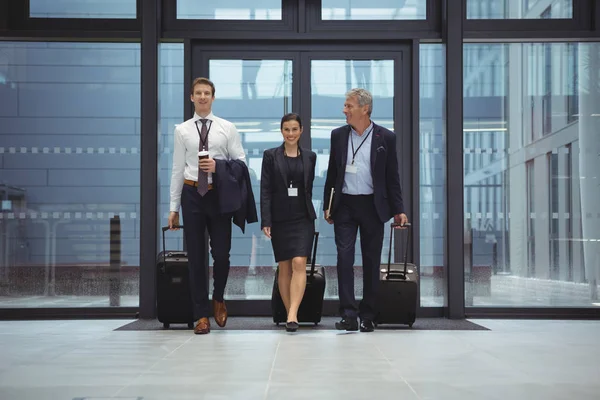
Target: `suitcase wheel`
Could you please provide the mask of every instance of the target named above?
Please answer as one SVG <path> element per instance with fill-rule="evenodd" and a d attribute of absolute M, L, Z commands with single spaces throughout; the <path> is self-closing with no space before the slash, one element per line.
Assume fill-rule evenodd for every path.
<path fill-rule="evenodd" d="M 280 326 L 280 323 L 278 322 L 277 321 L 276 326 Z"/>
<path fill-rule="evenodd" d="M 409 328 L 412 328 L 413 324 L 412 322 L 408 324 Z"/>
<path fill-rule="evenodd" d="M 318 326 L 319 323 L 318 322 L 314 322 L 314 325 L 317 326 Z"/>
<path fill-rule="evenodd" d="M 163 322 L 163 326 L 165 329 L 169 329 L 170 328 L 170 324 L 165 322 L 164 324 Z"/>
<path fill-rule="evenodd" d="M 193 329 L 194 326 L 192 322 L 189 322 L 187 325 L 189 329 Z"/>

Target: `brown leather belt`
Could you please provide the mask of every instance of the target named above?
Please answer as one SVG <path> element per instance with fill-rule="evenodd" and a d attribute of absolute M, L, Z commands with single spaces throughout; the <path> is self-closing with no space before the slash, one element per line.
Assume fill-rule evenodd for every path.
<path fill-rule="evenodd" d="M 197 187 L 198 185 L 197 181 L 190 180 L 186 179 L 184 179 L 184 184 L 192 186 Z M 211 190 L 214 188 L 213 184 L 208 184 L 208 189 Z"/>

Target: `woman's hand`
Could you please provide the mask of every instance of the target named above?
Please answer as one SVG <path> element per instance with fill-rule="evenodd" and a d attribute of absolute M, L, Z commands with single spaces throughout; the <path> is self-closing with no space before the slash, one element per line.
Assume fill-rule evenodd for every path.
<path fill-rule="evenodd" d="M 262 230 L 266 237 L 271 238 L 271 227 L 263 227 L 263 229 Z"/>

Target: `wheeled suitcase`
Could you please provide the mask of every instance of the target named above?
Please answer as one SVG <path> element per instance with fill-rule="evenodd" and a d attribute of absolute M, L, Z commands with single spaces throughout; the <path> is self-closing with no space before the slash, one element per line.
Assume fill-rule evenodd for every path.
<path fill-rule="evenodd" d="M 298 323 L 311 322 L 317 325 L 321 320 L 325 287 L 325 276 L 324 267 L 315 265 L 319 232 L 315 232 L 313 249 L 310 264 L 306 266 L 307 279 L 305 291 L 298 312 Z M 273 320 L 277 325 L 287 322 L 287 313 L 278 288 L 278 280 L 279 268 L 276 269 L 271 302 L 272 306 Z"/>
<path fill-rule="evenodd" d="M 170 227 L 162 227 L 162 233 L 163 251 L 160 252 L 157 259 L 157 317 L 164 327 L 168 329 L 172 323 L 178 323 L 187 324 L 189 328 L 193 328 L 194 321 L 189 276 L 189 268 L 187 252 L 166 250 L 165 233 Z M 184 226 L 178 226 L 180 229 Z"/>
<path fill-rule="evenodd" d="M 387 267 L 380 270 L 380 285 L 377 300 L 377 308 L 378 313 L 375 322 L 377 324 L 405 324 L 411 327 L 415 321 L 418 298 L 418 282 L 419 278 L 417 265 L 407 262 L 410 239 L 411 235 L 410 224 L 406 224 L 406 249 L 403 263 L 391 263 L 392 241 L 395 228 L 400 224 L 391 223 L 390 246 Z"/>

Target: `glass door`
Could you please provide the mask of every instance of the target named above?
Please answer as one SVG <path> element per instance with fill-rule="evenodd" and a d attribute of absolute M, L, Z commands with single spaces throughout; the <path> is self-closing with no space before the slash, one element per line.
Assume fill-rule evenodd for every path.
<path fill-rule="evenodd" d="M 404 152 L 410 148 L 410 107 L 407 107 L 411 89 L 404 84 L 403 75 L 410 76 L 410 64 L 406 65 L 403 60 L 409 57 L 403 57 L 405 51 L 383 52 L 303 52 L 302 65 L 311 72 L 306 78 L 306 89 L 310 89 L 309 103 L 304 111 L 305 118 L 310 120 L 310 131 L 312 150 L 317 153 L 317 164 L 313 198 L 317 210 L 323 210 L 324 187 L 329 159 L 331 130 L 346 124 L 342 111 L 346 92 L 353 88 L 364 88 L 370 91 L 373 96 L 372 121 L 398 134 L 397 151 Z M 320 216 L 316 222 L 316 228 L 320 233 L 319 245 L 317 257 L 318 262 L 327 268 L 327 284 L 325 298 L 333 300 L 338 298 L 338 293 L 336 264 L 337 256 L 333 228 Z M 355 292 L 357 297 L 362 297 L 362 259 L 359 234 L 355 249 Z M 400 167 L 401 179 L 406 205 L 410 208 L 410 171 Z M 387 262 L 390 230 L 386 228 L 382 256 L 382 265 Z M 402 240 L 398 240 L 395 255 L 405 250 L 399 247 Z M 402 160 L 409 158 L 410 152 L 397 159 Z"/>
<path fill-rule="evenodd" d="M 303 119 L 304 131 L 300 145 L 310 148 L 317 153 L 317 168 L 313 193 L 313 203 L 319 215 L 315 226 L 320 233 L 317 262 L 326 267 L 327 282 L 325 312 L 335 312 L 334 302 L 338 295 L 336 266 L 336 253 L 332 227 L 323 221 L 322 210 L 324 184 L 328 162 L 331 130 L 346 123 L 342 112 L 346 92 L 353 87 L 367 88 L 374 96 L 373 121 L 399 134 L 397 148 L 402 165 L 400 169 L 406 207 L 410 209 L 412 197 L 410 159 L 411 155 L 410 60 L 410 46 L 395 46 L 393 51 L 332 51 L 321 49 L 298 48 L 294 51 L 259 48 L 231 49 L 227 51 L 207 51 L 205 47 L 193 46 L 190 83 L 194 77 L 206 76 L 215 83 L 216 89 L 213 110 L 216 115 L 233 122 L 240 133 L 251 173 L 256 204 L 259 211 L 260 176 L 263 152 L 282 143 L 279 126 L 281 117 L 287 112 L 298 112 Z M 235 226 L 233 232 L 230 275 L 225 295 L 228 300 L 271 300 L 275 264 L 270 241 L 261 234 L 260 223 L 248 225 L 245 235 Z M 356 249 L 356 295 L 362 297 L 362 263 L 359 240 Z M 387 255 L 390 230 L 386 230 L 383 254 Z M 397 241 L 395 255 L 399 256 L 404 250 Z M 241 307 L 245 310 L 257 310 L 253 307 Z M 381 262 L 388 262 L 386 255 Z M 265 301 L 261 309 L 268 307 Z"/>

